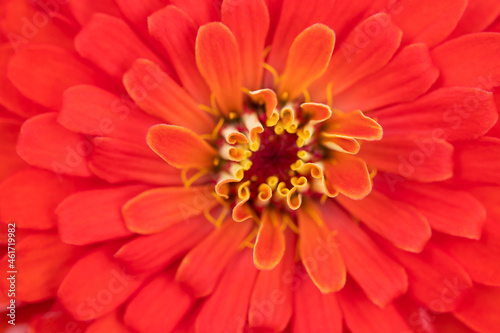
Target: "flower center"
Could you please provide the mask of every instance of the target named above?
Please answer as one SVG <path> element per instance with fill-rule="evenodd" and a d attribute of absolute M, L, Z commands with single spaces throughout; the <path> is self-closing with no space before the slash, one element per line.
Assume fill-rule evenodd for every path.
<path fill-rule="evenodd" d="M 264 89 L 248 93 L 248 102 L 243 113 L 237 117 L 233 115 L 219 122 L 217 145 L 219 149 L 220 157 L 216 162 L 218 175 L 216 187 L 216 193 L 222 198 L 229 201 L 233 210 L 233 218 L 238 221 L 259 217 L 265 207 L 271 205 L 279 210 L 292 212 L 300 207 L 304 197 L 333 197 L 339 193 L 335 188 L 327 185 L 324 169 L 325 160 L 331 164 L 337 162 L 336 152 L 355 154 L 359 149 L 359 144 L 355 139 L 348 136 L 328 133 L 328 127 L 336 128 L 335 123 L 328 123 L 332 115 L 332 110 L 325 104 L 290 102 L 279 103 L 275 92 L 269 89 Z"/>

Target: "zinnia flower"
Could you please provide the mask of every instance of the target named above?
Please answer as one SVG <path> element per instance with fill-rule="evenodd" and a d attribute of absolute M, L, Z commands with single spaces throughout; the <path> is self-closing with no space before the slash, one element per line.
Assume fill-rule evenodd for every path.
<path fill-rule="evenodd" d="M 4 328 L 11 328 L 8 305 L 15 299 L 17 323 L 31 332 L 222 332 L 367 333 L 408 332 L 498 332 L 500 295 L 500 130 L 497 112 L 500 81 L 500 2 L 483 0 L 398 1 L 332 0 L 200 0 L 2 1 L 0 65 L 1 145 L 0 221 L 6 225 L 1 243 L 8 245 L 7 233 L 15 238 L 15 263 L 9 262 L 10 247 L 5 246 L 0 266 L 2 274 L 15 269 L 15 298 L 11 294 L 12 279 L 1 279 Z"/>

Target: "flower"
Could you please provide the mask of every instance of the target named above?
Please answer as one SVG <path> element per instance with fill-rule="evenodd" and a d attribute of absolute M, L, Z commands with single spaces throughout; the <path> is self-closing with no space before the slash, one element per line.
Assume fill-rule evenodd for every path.
<path fill-rule="evenodd" d="M 9 261 L 10 245 L 0 266 L 6 272 L 15 268 L 15 304 L 29 316 L 23 319 L 33 332 L 83 331 L 100 332 L 495 332 L 500 324 L 495 312 L 500 296 L 499 162 L 500 142 L 497 110 L 500 42 L 499 5 L 486 1 L 345 1 L 249 0 L 199 1 L 119 0 L 66 2 L 55 0 L 25 2 L 5 0 L 3 6 L 1 62 L 3 72 L 0 92 L 3 163 L 0 174 L 0 220 L 8 226 L 9 239 L 15 239 L 15 263 Z M 0 282 L 3 303 L 11 303 L 12 279 Z"/>

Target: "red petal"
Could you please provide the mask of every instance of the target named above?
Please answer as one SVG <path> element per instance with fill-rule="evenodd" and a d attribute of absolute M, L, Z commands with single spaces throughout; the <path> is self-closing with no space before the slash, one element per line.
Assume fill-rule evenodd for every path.
<path fill-rule="evenodd" d="M 82 84 L 97 84 L 102 81 L 95 71 L 86 65 L 74 54 L 63 49 L 47 45 L 31 45 L 16 53 L 12 58 L 8 67 L 7 75 L 12 82 L 21 93 L 36 102 L 48 108 L 56 110 L 60 108 L 62 100 L 62 95 L 65 90 L 72 86 Z"/>
<path fill-rule="evenodd" d="M 358 200 L 364 198 L 370 193 L 372 186 L 369 172 L 365 163 L 363 160 L 357 157 L 342 153 L 336 153 L 333 158 L 324 164 L 324 169 L 326 185 L 327 188 L 330 193 L 337 193 L 339 192 L 350 198 Z"/>
<path fill-rule="evenodd" d="M 263 68 L 263 55 L 267 34 L 269 27 L 269 16 L 265 2 L 262 0 L 252 0 L 243 2 L 239 0 L 227 0 L 222 2 L 222 7 L 221 11 L 222 21 L 233 33 L 239 46 L 242 68 L 243 86 L 252 91 L 261 88 Z"/>
<path fill-rule="evenodd" d="M 335 233 L 325 226 L 317 208 L 311 204 L 306 208 L 298 210 L 298 219 L 300 231 L 300 244 L 299 249 L 302 262 L 314 283 L 322 293 L 328 293 L 338 291 L 344 286 L 346 279 L 346 269 L 338 248 L 338 241 L 336 240 Z"/>
<path fill-rule="evenodd" d="M 283 258 L 279 264 L 273 269 L 269 271 L 259 271 L 252 294 L 248 314 L 248 321 L 250 326 L 256 328 L 268 329 L 275 331 L 283 331 L 288 324 L 292 316 L 292 309 L 293 305 L 292 298 L 292 288 L 290 278 L 293 282 L 295 255 L 295 246 L 296 238 L 292 232 L 289 230 L 285 232 L 286 238 L 286 250 Z"/>
<path fill-rule="evenodd" d="M 197 27 L 190 17 L 182 10 L 176 6 L 168 6 L 163 9 L 156 12 L 149 18 L 149 30 L 152 36 L 158 41 L 168 54 L 185 89 L 199 102 L 208 104 L 210 100 L 210 90 L 201 75 L 196 65 L 195 50 Z M 199 0 L 195 6 L 199 7 Z"/>
<path fill-rule="evenodd" d="M 215 126 L 213 119 L 204 111 L 203 112 L 189 94 L 155 64 L 145 59 L 140 59 L 135 61 L 132 67 L 124 76 L 123 80 L 128 93 L 141 109 L 152 115 L 160 118 L 171 124 L 182 126 L 201 134 L 206 134 L 211 132 Z"/>
<path fill-rule="evenodd" d="M 181 168 L 192 168 L 201 169 L 205 168 L 209 169 L 214 166 L 214 159 L 218 154 L 216 150 L 192 131 L 183 127 L 170 125 L 156 125 L 150 129 L 147 137 L 147 141 L 152 150 L 174 167 Z"/>
<path fill-rule="evenodd" d="M 156 188 L 143 192 L 126 203 L 123 207 L 123 215 L 127 226 L 131 231 L 142 234 L 151 234 L 159 232 L 177 223 L 184 222 L 188 223 L 190 218 L 201 214 L 205 211 L 209 211 L 219 203 L 214 196 L 213 185 L 207 185 L 200 187 L 172 187 Z"/>
<path fill-rule="evenodd" d="M 423 215 L 412 206 L 402 202 L 393 200 L 382 194 L 378 190 L 373 190 L 370 195 L 360 201 L 352 200 L 342 196 L 337 197 L 336 200 L 356 217 L 360 219 L 367 227 L 389 240 L 393 245 L 406 251 L 415 252 L 421 252 L 431 235 L 431 230 L 427 221 Z"/>
<path fill-rule="evenodd" d="M 84 332 L 87 327 L 88 327 L 88 323 L 84 322 L 76 322 L 72 316 L 62 308 L 60 304 L 56 302 L 50 310 L 41 314 L 37 316 L 32 317 L 29 323 L 29 329 L 37 333 L 45 333 L 64 332 L 68 327 L 77 332 L 79 331 Z"/>
<path fill-rule="evenodd" d="M 322 208 L 322 212 L 327 226 L 332 230 L 338 230 L 339 248 L 343 259 L 349 273 L 360 286 L 371 301 L 381 307 L 385 307 L 397 297 L 405 293 L 408 286 L 407 276 L 404 269 L 388 257 L 353 220 L 336 205 L 328 201 Z"/>
<path fill-rule="evenodd" d="M 484 222 L 486 218 L 486 211 L 479 201 L 469 194 L 455 189 L 451 190 L 441 186 L 429 184 L 422 184 L 409 182 L 400 185 L 394 193 L 394 197 L 412 205 L 420 211 L 426 218 L 433 229 L 445 233 L 456 236 L 474 239 L 479 239 Z"/>
<path fill-rule="evenodd" d="M 46 113 L 29 119 L 22 126 L 17 145 L 17 151 L 20 157 L 31 165 L 52 171 L 59 175 L 66 174 L 74 176 L 89 177 L 92 175 L 87 165 L 87 159 L 94 149 L 93 144 L 82 135 L 67 130 L 56 122 L 57 113 Z"/>
<path fill-rule="evenodd" d="M 436 80 L 439 72 L 434 66 L 431 60 L 427 47 L 422 44 L 415 44 L 406 47 L 402 50 L 385 66 L 380 70 L 366 77 L 344 91 L 333 97 L 333 104 L 336 108 L 347 111 L 360 109 L 366 111 L 392 104 L 410 101 L 421 95 L 429 89 Z"/>
<path fill-rule="evenodd" d="M 12 47 L 16 53 L 26 47 L 35 44 L 47 44 L 56 45 L 71 50 L 73 49 L 73 37 L 76 31 L 74 23 L 69 20 L 65 15 L 65 11 L 67 2 L 59 2 L 60 8 L 57 3 L 48 3 L 40 1 L 32 1 L 34 2 L 11 0 L 6 0 L 2 2 L 2 19 L 0 25 L 0 29 L 5 40 L 9 39 L 9 47 Z M 42 4 L 37 7 L 37 2 Z M 59 7 L 55 11 L 55 6 Z"/>
<path fill-rule="evenodd" d="M 7 75 L 0 75 L 0 105 L 2 105 L 8 110 L 24 118 L 27 118 L 39 113 L 46 112 L 43 107 L 37 105 L 20 93 L 9 79 Z M 1 73 L 7 73 L 9 63 L 11 58 L 14 54 L 14 51 L 10 45 L 6 44 L 0 46 L 0 69 Z"/>
<path fill-rule="evenodd" d="M 73 131 L 94 136 L 103 136 L 115 138 L 138 143 L 144 143 L 147 130 L 152 126 L 160 122 L 160 120 L 150 117 L 137 110 L 135 105 L 124 97 L 120 97 L 107 91 L 94 86 L 82 85 L 70 88 L 66 90 L 63 96 L 63 105 L 57 119 L 60 124 Z"/>
<path fill-rule="evenodd" d="M 16 288 L 15 290 L 16 302 L 38 302 L 45 300 L 54 298 L 57 290 L 60 284 L 71 265 L 77 259 L 80 254 L 80 249 L 75 247 L 63 244 L 58 239 L 57 235 L 47 234 L 32 234 L 15 243 L 15 269 L 23 274 L 17 274 L 15 282 Z M 2 259 L 0 266 L 4 273 L 5 277 L 9 276 L 7 272 L 14 270 L 9 267 L 8 255 L 6 254 Z M 9 291 L 11 281 L 5 278 L 1 280 L 0 286 L 6 295 Z"/>
<path fill-rule="evenodd" d="M 325 25 L 321 24 L 316 24 L 302 31 L 293 42 L 290 49 L 286 62 L 285 68 L 280 78 L 278 93 L 279 98 L 293 100 L 302 94 L 308 87 L 313 82 L 323 74 L 327 68 L 331 58 L 335 43 L 335 35 L 333 31 Z"/>
<path fill-rule="evenodd" d="M 295 291 L 294 296 L 295 313 L 294 314 L 291 332 L 294 333 L 311 332 L 334 333 L 343 333 L 342 314 L 335 294 L 322 294 L 317 288 L 311 279 L 306 276 L 304 280 L 301 280 L 297 290 Z"/>
<path fill-rule="evenodd" d="M 481 238 L 478 240 L 462 239 L 443 235 L 435 240 L 442 250 L 448 253 L 461 265 L 462 265 L 472 279 L 476 282 L 493 286 L 500 286 L 500 262 L 498 259 L 500 256 L 500 229 L 492 211 L 488 209 L 488 218 L 483 228 Z M 496 195 L 491 198 L 497 200 L 498 192 L 496 187 L 494 191 L 486 190 L 484 195 Z"/>
<path fill-rule="evenodd" d="M 19 157 L 16 151 L 16 144 L 21 126 L 21 122 L 12 119 L 0 118 L 0 152 L 2 156 L 2 162 L 0 166 L 0 182 L 11 175 L 15 172 L 27 166 L 25 162 Z"/>
<path fill-rule="evenodd" d="M 499 86 L 498 79 L 500 72 L 500 68 L 496 62 L 500 55 L 500 33 L 477 33 L 463 36 L 447 42 L 435 48 L 431 53 L 433 60 L 440 72 L 440 81 L 443 86 L 457 86 L 478 87 L 482 89 L 491 91 L 495 86 Z M 471 64 L 475 64 L 472 66 L 463 66 L 464 63 Z"/>
<path fill-rule="evenodd" d="M 79 192 L 70 196 L 61 203 L 57 208 L 59 234 L 63 243 L 78 245 L 84 245 L 127 236 L 132 235 L 131 231 L 127 229 L 121 215 L 121 208 L 130 198 L 147 189 L 145 186 L 127 186 L 108 189 L 96 190 Z"/>
<path fill-rule="evenodd" d="M 290 47 L 299 34 L 305 29 L 316 23 L 321 22 L 325 23 L 334 9 L 330 1 L 316 0 L 312 0 L 307 2 L 299 0 L 289 0 L 285 1 L 281 1 L 273 6 L 269 6 L 270 9 L 274 7 L 281 7 L 279 18 L 274 16 L 270 23 L 277 21 L 276 26 L 276 31 L 272 43 L 272 48 L 270 52 L 268 62 L 280 73 L 284 71 L 287 57 L 289 53 Z"/>
<path fill-rule="evenodd" d="M 242 76 L 240 54 L 237 42 L 233 34 L 226 26 L 218 22 L 216 23 L 210 23 L 200 28 L 196 41 L 196 62 L 199 69 L 215 97 L 223 115 L 228 115 L 232 112 L 239 113 L 242 111 Z"/>
<path fill-rule="evenodd" d="M 411 103 L 402 104 L 375 112 L 369 116 L 375 117 L 384 130 L 384 138 L 395 136 L 401 137 L 410 133 L 415 136 L 428 137 L 452 141 L 472 139 L 483 135 L 496 123 L 498 116 L 492 94 L 481 89 L 453 87 L 449 88 L 438 89 Z"/>
<path fill-rule="evenodd" d="M 328 69 L 323 76 L 313 83 L 310 90 L 314 100 L 327 100 L 327 89 L 328 84 L 332 84 L 332 95 L 344 90 L 359 80 L 379 70 L 389 62 L 400 45 L 402 33 L 400 29 L 390 20 L 389 16 L 384 13 L 377 13 L 364 21 L 354 28 L 333 54 Z"/>
<path fill-rule="evenodd" d="M 367 299 L 359 288 L 350 282 L 339 294 L 339 302 L 348 328 L 354 333 L 391 333 L 412 332 L 396 309 L 392 304 L 387 305 L 383 310 Z"/>
<path fill-rule="evenodd" d="M 92 322 L 92 323 L 87 329 L 84 333 L 106 333 L 110 332 L 117 333 L 132 333 L 121 321 L 121 314 L 118 312 L 113 312 Z"/>
<path fill-rule="evenodd" d="M 171 0 L 171 3 L 186 12 L 193 20 L 198 26 L 214 21 L 220 21 L 220 1 L 206 0 Z"/>
<path fill-rule="evenodd" d="M 467 181 L 500 184 L 500 173 L 497 166 L 500 164 L 500 138 L 484 137 L 476 141 L 467 142 L 462 144 L 456 145 L 456 163 L 455 176 L 459 179 Z"/>
<path fill-rule="evenodd" d="M 409 287 L 408 291 L 412 298 L 420 302 L 434 312 L 446 312 L 453 311 L 463 300 L 465 293 L 473 284 L 464 269 L 447 254 L 432 244 L 430 242 L 420 254 L 412 254 L 396 249 L 390 245 L 386 246 L 386 250 L 393 254 L 406 269 L 408 276 Z"/>
<path fill-rule="evenodd" d="M 282 228 L 281 218 L 279 217 L 279 213 L 274 210 L 265 209 L 263 213 L 261 223 L 254 247 L 254 263 L 258 270 L 272 270 L 280 263 L 285 251 L 285 237 Z"/>
<path fill-rule="evenodd" d="M 144 144 L 140 145 L 112 138 L 107 138 L 104 137 L 92 139 L 95 145 L 95 150 L 90 158 L 89 165 L 93 173 L 109 182 L 114 183 L 128 181 L 139 181 L 153 184 L 164 185 L 178 185 L 182 184 L 180 171 L 167 164 Z"/>
<path fill-rule="evenodd" d="M 82 26 L 88 23 L 94 13 L 102 13 L 118 17 L 121 17 L 121 13 L 114 0 L 104 0 L 100 1 L 84 0 L 74 1 L 68 2 L 68 6 L 70 11 L 75 18 L 78 22 Z"/>
<path fill-rule="evenodd" d="M 403 43 L 416 43 L 421 42 L 426 44 L 430 47 L 434 46 L 445 39 L 453 30 L 456 26 L 462 15 L 467 5 L 467 0 L 442 0 L 438 2 L 431 0 L 422 0 L 417 3 L 408 1 L 400 5 L 401 9 L 398 13 L 391 16 L 395 23 L 403 29 Z"/>
<path fill-rule="evenodd" d="M 122 246 L 114 256 L 116 258 L 125 264 L 127 268 L 133 272 L 138 272 L 157 271 L 171 263 L 203 240 L 213 229 L 213 225 L 207 222 L 206 218 L 202 215 L 192 218 L 185 223 L 179 223 L 159 233 L 147 236 L 140 236 Z M 168 243 L 164 239 L 169 239 Z"/>
<path fill-rule="evenodd" d="M 217 287 L 214 292 L 203 305 L 195 323 L 196 332 L 203 333 L 211 333 L 216 331 L 223 332 L 230 332 L 243 333 L 251 294 L 255 279 L 257 275 L 257 271 L 252 262 L 252 251 L 249 249 L 244 249 L 234 257 L 232 261 L 228 266 Z M 228 297 L 228 295 L 237 295 L 237 297 Z"/>
<path fill-rule="evenodd" d="M 194 302 L 193 297 L 183 290 L 171 274 L 160 274 L 147 284 L 129 303 L 125 311 L 124 320 L 129 327 L 139 332 L 161 333 L 168 332 L 172 332 L 176 325 L 192 306 Z"/>
<path fill-rule="evenodd" d="M 425 182 L 439 181 L 447 179 L 453 176 L 453 156 L 454 150 L 452 145 L 438 138 L 416 138 L 412 140 L 404 137 L 394 137 L 375 142 L 364 142 L 358 156 L 364 160 L 369 166 L 379 170 L 392 173 L 384 175 L 388 184 L 392 189 L 396 187 L 398 183 L 407 179 Z"/>
<path fill-rule="evenodd" d="M 80 32 L 75 39 L 75 46 L 81 56 L 88 59 L 105 72 L 114 77 L 120 78 L 131 66 L 136 59 L 141 58 L 148 59 L 160 65 L 162 61 L 144 44 L 131 28 L 121 19 L 107 15 L 98 13 L 93 15 L 89 22 Z"/>
<path fill-rule="evenodd" d="M 475 285 L 471 294 L 454 313 L 457 318 L 475 331 L 482 332 L 496 332 L 500 326 L 500 318 L 497 314 L 498 306 L 500 298 L 500 288 L 487 287 L 479 285 Z"/>
<path fill-rule="evenodd" d="M 30 168 L 18 172 L 0 184 L 0 220 L 5 223 L 15 221 L 17 227 L 21 228 L 43 230 L 55 228 L 57 224 L 57 219 L 54 211 L 61 201 L 74 192 L 82 189 L 82 181 L 73 178 L 67 177 L 62 178 L 50 172 L 34 168 Z"/>
<path fill-rule="evenodd" d="M 144 281 L 144 276 L 134 276 L 126 274 L 118 263 L 113 260 L 107 250 L 101 249 L 97 249 L 78 261 L 71 269 L 60 286 L 58 292 L 58 299 L 76 320 L 82 321 L 93 320 L 109 313 L 116 309 L 132 295 Z"/>
<path fill-rule="evenodd" d="M 238 223 L 229 219 L 219 228 L 214 231 L 185 256 L 177 272 L 176 279 L 191 289 L 196 297 L 202 297 L 211 294 L 227 264 L 238 251 L 241 244 L 248 235 L 253 225 L 253 221 L 247 221 Z M 251 265 L 253 265 L 252 259 L 249 259 Z"/>
<path fill-rule="evenodd" d="M 373 119 L 365 116 L 361 111 L 355 111 L 353 112 L 336 114 L 328 120 L 326 121 L 326 125 L 323 132 L 333 135 L 346 136 L 357 139 L 370 140 L 381 140 L 383 131 L 382 127 Z"/>
<path fill-rule="evenodd" d="M 168 1 L 162 0 L 145 0 L 141 1 L 127 0 L 116 0 L 116 3 L 122 12 L 128 20 L 130 22 L 136 27 L 142 35 L 147 33 L 148 20 L 148 16 L 164 7 Z"/>
<path fill-rule="evenodd" d="M 475 32 L 481 32 L 491 25 L 500 14 L 500 2 L 493 0 L 475 0 L 468 2 L 466 9 L 451 36 L 453 38 L 463 35 Z"/>

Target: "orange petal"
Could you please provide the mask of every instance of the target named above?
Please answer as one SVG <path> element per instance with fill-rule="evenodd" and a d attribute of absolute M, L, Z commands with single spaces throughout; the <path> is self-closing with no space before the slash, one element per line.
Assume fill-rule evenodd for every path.
<path fill-rule="evenodd" d="M 114 257 L 124 264 L 129 271 L 133 272 L 146 272 L 157 271 L 167 266 L 171 263 L 176 260 L 203 240 L 213 229 L 213 225 L 207 222 L 205 216 L 199 215 L 188 220 L 187 223 L 179 223 L 172 226 L 161 232 L 151 235 L 137 237 L 124 245 L 115 253 Z M 168 243 L 164 240 L 168 238 Z"/>
<path fill-rule="evenodd" d="M 146 191 L 140 194 L 129 201 L 123 206 L 123 214 L 127 227 L 132 231 L 142 234 L 152 234 L 163 230 L 175 224 L 183 221 L 187 222 L 191 217 L 203 214 L 204 211 L 208 211 L 217 205 L 217 201 L 213 194 L 213 185 L 206 185 L 208 186 L 184 188 L 186 187 L 172 187 L 158 188 Z"/>
<path fill-rule="evenodd" d="M 188 311 L 194 303 L 194 299 L 176 282 L 171 274 L 162 273 L 157 276 L 144 287 L 128 304 L 124 316 L 124 320 L 127 325 L 139 332 L 159 333 L 172 332 L 177 324 Z"/>
<path fill-rule="evenodd" d="M 193 168 L 200 169 L 213 167 L 214 163 L 214 159 L 218 154 L 216 150 L 192 131 L 183 127 L 170 125 L 156 125 L 151 128 L 147 136 L 147 141 L 152 150 L 174 167 L 183 168 Z"/>
<path fill-rule="evenodd" d="M 69 87 L 80 84 L 92 84 L 101 85 L 106 82 L 93 68 L 87 65 L 75 54 L 51 45 L 36 44 L 32 44 L 18 52 L 12 57 L 8 66 L 7 75 L 14 85 L 24 95 L 36 102 L 48 108 L 56 110 L 60 108 L 62 96 L 63 92 Z"/>
<path fill-rule="evenodd" d="M 73 265 L 63 281 L 60 285 L 58 292 L 58 299 L 62 304 L 73 316 L 77 320 L 82 321 L 93 320 L 103 316 L 113 311 L 123 304 L 140 286 L 145 281 L 145 276 L 135 276 L 126 274 L 120 264 L 112 258 L 110 248 L 99 248 L 78 261 Z"/>
<path fill-rule="evenodd" d="M 326 147 L 332 150 L 343 153 L 352 154 L 357 154 L 360 149 L 360 145 L 357 140 L 353 139 L 353 138 L 334 135 L 323 135 L 321 139 L 321 143 Z"/>
<path fill-rule="evenodd" d="M 9 221 L 15 221 L 17 227 L 22 228 L 38 230 L 49 230 L 57 227 L 57 219 L 55 212 L 58 205 L 68 196 L 75 192 L 87 189 L 92 186 L 88 179 L 68 177 L 62 177 L 51 172 L 35 168 L 28 168 L 19 171 L 1 183 L 0 184 L 0 220 L 4 223 L 9 223 Z M 36 187 L 36 191 L 32 190 Z"/>
<path fill-rule="evenodd" d="M 338 244 L 335 238 L 335 233 L 325 226 L 318 210 L 312 203 L 307 203 L 303 209 L 298 210 L 298 219 L 300 231 L 300 244 L 299 249 L 302 262 L 314 283 L 318 287 L 322 293 L 326 293 L 339 291 L 344 286 L 346 279 L 346 269 L 342 258 L 338 249 Z"/>
<path fill-rule="evenodd" d="M 191 94 L 197 102 L 208 104 L 210 100 L 210 92 L 208 87 L 200 73 L 196 65 L 195 50 L 196 37 L 198 29 L 191 16 L 178 6 L 169 5 L 151 15 L 148 20 L 150 34 L 154 37 L 165 50 L 169 56 L 174 67 L 185 90 Z"/>
<path fill-rule="evenodd" d="M 387 243 L 386 250 L 397 259 L 406 270 L 408 277 L 408 294 L 427 308 L 434 312 L 449 312 L 457 309 L 465 298 L 467 292 L 473 285 L 472 281 L 462 266 L 453 259 L 453 258 L 430 242 L 421 253 L 416 254 L 410 253 L 398 249 Z"/>
<path fill-rule="evenodd" d="M 128 97 L 121 97 L 98 87 L 89 85 L 80 85 L 69 88 L 63 93 L 63 102 L 62 107 L 57 117 L 57 121 L 66 128 L 72 131 L 93 136 L 101 136 L 110 137 L 142 144 L 149 128 L 154 125 L 159 123 L 158 119 L 150 116 L 138 109 L 129 101 Z"/>
<path fill-rule="evenodd" d="M 457 318 L 475 331 L 478 332 L 496 332 L 500 326 L 500 316 L 496 315 L 498 308 L 498 304 L 500 297 L 500 287 L 488 287 L 479 285 L 475 285 L 471 294 L 454 313 Z"/>
<path fill-rule="evenodd" d="M 51 171 L 59 175 L 59 176 L 64 174 L 82 177 L 90 177 L 92 174 L 87 164 L 87 160 L 95 148 L 88 138 L 78 133 L 75 133 L 66 129 L 57 122 L 57 114 L 53 112 L 41 114 L 31 118 L 24 122 L 20 132 L 17 144 L 17 152 L 20 157 L 31 165 Z"/>
<path fill-rule="evenodd" d="M 339 192 L 350 198 L 358 200 L 367 196 L 370 192 L 372 188 L 371 179 L 365 162 L 361 159 L 357 157 L 342 153 L 336 153 L 333 159 L 325 162 L 324 167 L 326 186 L 328 192 L 333 193 Z"/>
<path fill-rule="evenodd" d="M 227 116 L 232 112 L 240 113 L 242 110 L 242 79 L 240 55 L 237 42 L 231 31 L 223 24 L 219 22 L 215 22 L 202 26 L 199 30 L 196 42 L 196 61 L 199 69 L 215 97 L 220 108 L 221 113 Z"/>
<path fill-rule="evenodd" d="M 199 314 L 196 319 L 195 326 L 196 333 L 230 332 L 239 333 L 244 333 L 244 325 L 246 321 L 247 311 L 255 279 L 258 272 L 254 266 L 251 259 L 252 253 L 250 249 L 242 249 L 229 264 L 223 275 L 219 284 L 215 291 L 204 303 Z"/>
<path fill-rule="evenodd" d="M 352 333 L 393 333 L 412 332 L 402 315 L 398 311 L 393 304 L 390 304 L 383 309 L 371 302 L 355 284 L 350 281 L 338 295 L 339 301 L 346 324 Z"/>
<path fill-rule="evenodd" d="M 291 45 L 284 72 L 280 78 L 280 83 L 278 89 L 278 95 L 281 99 L 286 92 L 288 95 L 286 99 L 293 100 L 299 96 L 313 81 L 323 74 L 329 63 L 333 50 L 335 42 L 335 36 L 334 31 L 322 24 L 315 24 L 302 32 L 294 41 Z"/>
<path fill-rule="evenodd" d="M 286 251 L 281 261 L 274 269 L 267 271 L 260 271 L 257 277 L 252 294 L 248 314 L 248 322 L 251 327 L 268 329 L 274 332 L 282 332 L 288 324 L 292 316 L 293 304 L 292 300 L 293 294 L 292 286 L 290 286 L 288 278 L 292 276 L 294 272 L 296 235 L 290 230 L 285 231 L 286 245 Z"/>
<path fill-rule="evenodd" d="M 309 121 L 313 123 L 317 123 L 322 122 L 330 118 L 332 114 L 330 107 L 324 104 L 314 103 L 304 103 L 300 105 L 301 110 L 303 111 L 305 116 Z"/>
<path fill-rule="evenodd" d="M 123 81 L 128 93 L 140 108 L 151 115 L 156 116 L 164 120 L 170 124 L 182 126 L 190 129 L 200 134 L 206 134 L 211 132 L 215 125 L 213 120 L 205 111 L 201 110 L 191 96 L 161 69 L 157 64 L 145 59 L 138 59 L 134 63 L 129 71 L 124 74 Z"/>
<path fill-rule="evenodd" d="M 400 201 L 392 200 L 378 191 L 374 190 L 364 200 L 352 200 L 342 196 L 336 198 L 340 204 L 363 222 L 366 226 L 390 241 L 395 246 L 403 250 L 417 253 L 421 251 L 431 236 L 431 229 L 425 217 L 417 210 L 412 206 Z"/>
<path fill-rule="evenodd" d="M 381 126 L 373 119 L 365 116 L 360 110 L 352 112 L 336 114 L 328 120 L 324 129 L 324 132 L 329 134 L 347 136 L 357 139 L 370 140 L 368 141 L 379 140 L 382 138 L 383 131 Z"/>
<path fill-rule="evenodd" d="M 65 275 L 73 263 L 78 260 L 81 254 L 81 249 L 77 247 L 64 244 L 60 242 L 56 234 L 40 234 L 34 233 L 18 241 L 15 245 L 16 255 L 15 267 L 23 274 L 17 274 L 16 283 L 17 290 L 15 290 L 16 302 L 38 302 L 54 298 L 58 288 Z M 7 272 L 14 270 L 9 268 L 9 258 L 7 253 L 1 259 L 0 268 L 5 272 L 3 276 L 8 277 Z M 5 295 L 9 294 L 10 280 L 2 278 L 0 286 Z M 6 225 L 3 230 L 7 231 Z"/>
<path fill-rule="evenodd" d="M 130 333 L 130 331 L 127 327 L 121 320 L 121 311 L 116 311 L 111 313 L 92 322 L 90 326 L 85 331 L 85 333 L 104 333 L 108 332 L 121 333 Z"/>
<path fill-rule="evenodd" d="M 335 95 L 339 92 L 342 91 L 364 77 L 379 70 L 389 61 L 400 46 L 402 34 L 401 29 L 396 26 L 391 20 L 388 14 L 380 12 L 369 17 L 354 27 L 350 26 L 350 32 L 342 42 L 336 48 L 332 56 L 328 69 L 317 81 L 312 84 L 310 91 L 314 101 L 327 100 L 327 93 L 328 85 L 331 84 L 331 93 Z M 364 34 L 372 31 L 376 28 L 377 34 L 370 34 L 369 36 Z M 342 11 L 343 8 L 337 10 Z"/>
<path fill-rule="evenodd" d="M 325 222 L 330 229 L 339 230 L 338 238 L 340 246 L 340 251 L 345 262 L 348 272 L 363 290 L 368 298 L 375 304 L 381 307 L 384 307 L 391 303 L 394 299 L 403 294 L 407 291 L 408 283 L 408 279 L 403 267 L 394 261 L 364 232 L 362 228 L 355 223 L 352 218 L 347 215 L 343 209 L 329 200 L 321 207 Z"/>
<path fill-rule="evenodd" d="M 89 191 L 80 191 L 66 198 L 57 208 L 56 213 L 58 217 L 58 229 L 61 240 L 66 244 L 85 245 L 122 237 L 130 236 L 132 233 L 126 226 L 122 218 L 121 209 L 124 204 L 134 196 L 149 188 L 145 186 L 123 186 L 105 189 L 101 189 Z"/>
<path fill-rule="evenodd" d="M 90 158 L 89 166 L 93 173 L 99 177 L 109 182 L 114 183 L 130 181 L 138 181 L 160 185 L 182 185 L 181 171 L 166 163 L 145 144 L 138 144 L 111 138 L 101 137 L 97 137 L 92 140 L 95 146 L 95 150 Z"/>
<path fill-rule="evenodd" d="M 313 332 L 330 333 L 343 333 L 342 316 L 341 310 L 338 303 L 336 294 L 322 294 L 313 283 L 310 278 L 306 276 L 304 280 L 298 285 L 298 289 L 294 294 L 294 301 L 295 309 L 291 333 Z"/>
<path fill-rule="evenodd" d="M 191 289 L 196 297 L 201 297 L 209 295 L 214 289 L 218 281 L 220 276 L 233 256 L 239 251 L 239 247 L 251 230 L 253 226 L 253 221 L 247 221 L 239 223 L 234 222 L 232 219 L 228 219 L 222 226 L 214 231 L 186 255 L 180 265 L 176 277 L 177 281 L 184 284 Z"/>
<path fill-rule="evenodd" d="M 388 185 L 392 188 L 396 187 L 401 180 L 408 179 L 424 182 L 440 181 L 448 179 L 453 176 L 453 146 L 449 143 L 441 139 L 435 138 L 416 138 L 412 139 L 407 137 L 401 137 L 385 138 L 377 142 L 364 142 L 361 150 L 358 155 L 362 159 L 374 169 L 391 173 L 385 175 Z"/>
<path fill-rule="evenodd" d="M 285 237 L 281 225 L 281 219 L 276 211 L 271 209 L 265 209 L 263 213 L 261 223 L 254 248 L 254 262 L 257 268 L 261 270 L 270 270 L 280 263 L 285 251 Z"/>
<path fill-rule="evenodd" d="M 240 51 L 242 68 L 243 86 L 250 90 L 258 89 L 261 85 L 263 70 L 263 53 L 267 34 L 269 27 L 269 15 L 267 10 L 266 3 L 262 0 L 251 0 L 247 1 L 233 0 L 226 0 L 222 2 L 221 13 L 222 21 L 233 33 L 238 43 Z"/>
<path fill-rule="evenodd" d="M 266 117 L 269 118 L 276 112 L 275 110 L 278 104 L 278 102 L 276 94 L 273 90 L 269 89 L 260 89 L 262 90 L 251 91 L 250 94 L 252 101 L 261 105 L 265 105 Z"/>
<path fill-rule="evenodd" d="M 137 35 L 123 19 L 118 18 L 104 14 L 98 13 L 93 15 L 89 22 L 83 28 L 75 38 L 75 46 L 81 56 L 91 61 L 98 67 L 110 75 L 119 78 L 128 70 L 136 59 L 141 58 L 152 60 L 156 63 L 161 64 L 162 62 L 154 53 Z"/>

